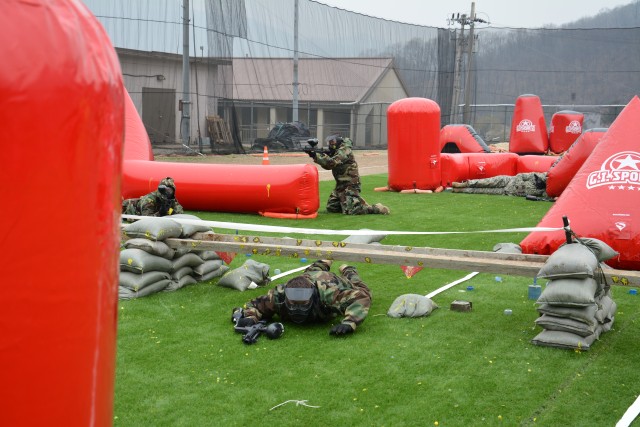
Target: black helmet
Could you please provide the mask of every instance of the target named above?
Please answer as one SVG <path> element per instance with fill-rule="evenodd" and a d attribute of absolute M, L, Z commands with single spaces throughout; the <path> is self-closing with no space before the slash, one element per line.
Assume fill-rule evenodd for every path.
<path fill-rule="evenodd" d="M 340 146 L 343 142 L 343 138 L 338 134 L 334 134 L 330 135 L 325 138 L 325 142 L 327 145 L 331 145 Z"/>
<path fill-rule="evenodd" d="M 314 303 L 318 298 L 318 292 L 316 287 L 309 279 L 304 276 L 298 276 L 287 282 L 284 287 L 285 295 L 285 306 L 290 317 L 293 322 L 298 324 L 303 323 L 308 319 L 313 311 Z"/>

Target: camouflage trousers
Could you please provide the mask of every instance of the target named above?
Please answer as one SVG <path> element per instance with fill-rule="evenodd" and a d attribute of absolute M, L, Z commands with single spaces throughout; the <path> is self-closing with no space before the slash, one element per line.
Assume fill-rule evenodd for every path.
<path fill-rule="evenodd" d="M 348 215 L 359 215 L 380 213 L 377 207 L 369 205 L 360 195 L 360 188 L 357 186 L 337 186 L 330 195 L 326 207 L 328 212 L 333 213 L 342 213 Z"/>
<path fill-rule="evenodd" d="M 453 192 L 481 194 L 489 194 L 519 196 L 523 196 L 530 195 L 540 197 L 547 197 L 546 192 L 546 173 L 535 173 L 523 173 L 513 176 L 501 175 L 489 178 L 481 179 L 475 179 L 453 184 Z"/>
<path fill-rule="evenodd" d="M 362 281 L 355 267 L 348 266 L 340 273 L 353 287 L 354 289 L 358 289 L 366 293 L 371 300 L 371 292 L 366 283 Z"/>
<path fill-rule="evenodd" d="M 138 206 L 139 198 L 132 198 L 134 199 L 129 199 L 123 200 L 122 205 L 122 214 L 131 215 L 140 215 L 140 212 L 138 210 Z"/>

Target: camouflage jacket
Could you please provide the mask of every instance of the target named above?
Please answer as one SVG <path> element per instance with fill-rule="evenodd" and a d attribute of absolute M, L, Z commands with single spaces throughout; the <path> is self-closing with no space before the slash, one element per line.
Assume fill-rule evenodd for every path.
<path fill-rule="evenodd" d="M 167 215 L 180 214 L 184 213 L 183 207 L 180 204 L 176 199 L 168 199 L 157 191 L 154 191 L 140 198 L 134 203 L 123 203 L 123 206 L 126 206 L 123 213 L 145 216 L 163 216 Z M 135 213 L 133 213 L 131 207 L 135 206 Z M 163 207 L 166 212 L 163 212 Z"/>
<path fill-rule="evenodd" d="M 340 147 L 331 155 L 318 153 L 314 161 L 326 170 L 331 170 L 337 186 L 344 186 L 355 185 L 360 186 L 360 180 L 358 166 L 352 151 L 352 141 L 348 138 L 344 138 Z"/>
<path fill-rule="evenodd" d="M 529 195 L 539 197 L 548 197 L 546 193 L 546 183 L 547 173 L 530 172 L 528 173 L 521 173 L 514 176 L 500 175 L 489 178 L 479 179 L 473 179 L 466 182 L 466 188 L 453 189 L 456 192 L 487 194 L 494 194 L 516 196 L 524 196 Z"/>
<path fill-rule="evenodd" d="M 368 287 L 360 279 L 355 269 L 344 273 L 349 277 L 339 276 L 329 271 L 326 264 L 316 261 L 304 273 L 315 285 L 319 293 L 319 304 L 315 306 L 313 316 L 306 322 L 325 322 L 329 321 L 338 315 L 344 315 L 343 323 L 348 324 L 354 329 L 366 319 L 371 303 L 371 293 Z M 267 294 L 256 298 L 247 303 L 244 308 L 244 315 L 255 320 L 270 320 L 274 315 L 278 315 L 282 320 L 288 320 L 289 318 L 284 302 L 285 298 L 284 285 L 280 285 L 269 290 Z"/>

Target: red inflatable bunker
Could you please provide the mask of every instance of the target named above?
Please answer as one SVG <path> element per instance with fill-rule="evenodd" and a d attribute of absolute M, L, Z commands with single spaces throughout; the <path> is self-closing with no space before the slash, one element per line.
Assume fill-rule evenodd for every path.
<path fill-rule="evenodd" d="M 451 182 L 460 182 L 472 179 L 480 179 L 493 177 L 499 175 L 515 175 L 519 155 L 512 153 L 458 153 L 454 154 L 446 153 L 441 154 L 442 172 L 442 186 L 451 186 Z"/>
<path fill-rule="evenodd" d="M 185 209 L 223 212 L 258 213 L 267 216 L 297 219 L 311 218 L 316 217 L 319 206 L 318 168 L 311 164 L 289 165 L 224 165 L 160 162 L 153 161 L 153 155 L 148 135 L 131 99 L 127 93 L 126 100 L 126 126 L 122 190 L 123 198 L 136 198 L 155 190 L 160 180 L 168 176 L 173 177 L 176 184 L 176 197 Z"/>
<path fill-rule="evenodd" d="M 3 0 L 0 7 L 0 56 L 4 64 L 0 67 L 0 137 L 3 147 L 0 163 L 3 174 L 2 238 L 4 267 L 0 298 L 3 303 L 0 315 L 0 378 L 1 425 L 9 426 L 111 426 L 113 422 L 119 243 L 120 239 L 120 184 L 124 122 L 123 84 L 118 58 L 103 28 L 81 1 Z"/>
<path fill-rule="evenodd" d="M 584 114 L 566 110 L 555 113 L 552 117 L 549 135 L 549 145 L 551 152 L 561 154 L 568 149 L 582 133 L 582 127 L 584 118 Z"/>
<path fill-rule="evenodd" d="M 640 100 L 636 95 L 623 110 L 600 141 L 559 198 L 539 223 L 540 227 L 562 227 L 562 216 L 568 216 L 573 231 L 579 236 L 596 238 L 605 242 L 619 252 L 619 256 L 606 263 L 612 267 L 621 269 L 640 270 L 640 188 L 640 150 L 637 137 L 640 133 Z M 564 232 L 533 232 L 520 243 L 525 253 L 551 254 L 565 241 Z"/>
<path fill-rule="evenodd" d="M 548 151 L 549 145 L 546 125 L 541 102 L 538 96 L 527 94 L 518 97 L 516 101 L 511 126 L 510 134 L 509 151 L 514 153 L 523 154 L 543 154 Z"/>
<path fill-rule="evenodd" d="M 471 126 L 462 124 L 445 125 L 440 131 L 440 151 L 443 153 L 487 153 L 491 152 L 489 148 L 484 141 Z"/>
<path fill-rule="evenodd" d="M 546 191 L 550 197 L 557 197 L 561 195 L 564 190 L 588 157 L 593 151 L 595 147 L 607 130 L 604 128 L 586 130 L 557 161 L 550 168 L 547 176 Z"/>
<path fill-rule="evenodd" d="M 308 164 L 294 165 L 220 165 L 185 163 L 172 163 L 149 161 L 128 160 L 124 162 L 123 175 L 123 198 L 138 197 L 156 189 L 160 180 L 167 176 L 174 178 L 177 187 L 176 196 L 185 209 L 221 212 L 240 212 L 270 214 L 288 214 L 281 216 L 293 218 L 316 215 L 319 206 L 318 185 L 318 169 L 313 165 Z"/>
<path fill-rule="evenodd" d="M 557 160 L 559 156 L 533 155 L 518 156 L 516 167 L 516 174 L 534 172 L 547 172 L 550 168 Z"/>
<path fill-rule="evenodd" d="M 395 191 L 409 190 L 413 189 L 430 190 L 436 189 L 440 184 L 441 179 L 439 135 L 440 131 L 440 108 L 436 102 L 423 98 L 407 98 L 391 103 L 387 110 L 388 130 L 388 187 Z"/>

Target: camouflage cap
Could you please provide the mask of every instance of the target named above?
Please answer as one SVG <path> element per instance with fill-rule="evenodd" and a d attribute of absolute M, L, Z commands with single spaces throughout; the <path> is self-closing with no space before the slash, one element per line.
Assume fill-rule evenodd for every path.
<path fill-rule="evenodd" d="M 173 188 L 175 191 L 176 187 L 173 178 L 169 177 L 166 177 L 160 181 L 159 186 L 162 185 Z"/>

